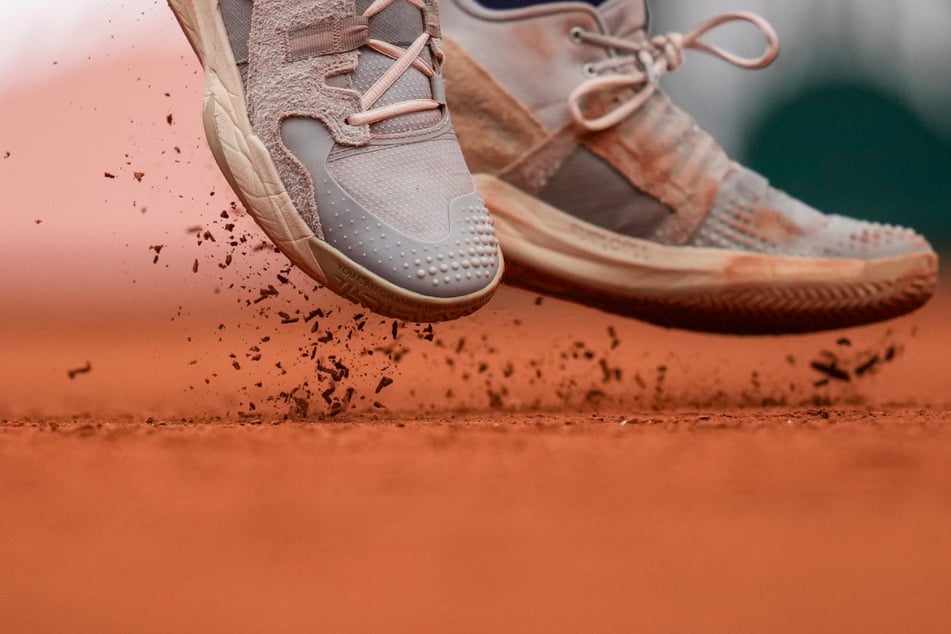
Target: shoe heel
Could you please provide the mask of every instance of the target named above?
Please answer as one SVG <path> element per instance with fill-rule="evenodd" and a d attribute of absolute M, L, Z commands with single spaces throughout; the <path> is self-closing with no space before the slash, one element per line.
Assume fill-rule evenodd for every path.
<path fill-rule="evenodd" d="M 218 125 L 218 118 L 221 108 L 213 91 L 206 91 L 202 112 L 202 121 L 207 141 L 217 164 L 222 173 L 243 204 L 247 207 L 247 203 L 242 195 L 242 189 L 239 187 L 222 145 L 221 132 Z"/>
<path fill-rule="evenodd" d="M 227 136 L 232 147 L 245 146 L 236 142 L 235 135 L 250 136 L 250 129 L 243 129 L 239 121 L 247 118 L 244 105 L 243 86 L 239 75 L 234 68 L 235 63 L 229 47 L 215 46 L 215 42 L 228 41 L 220 10 L 218 0 L 168 0 L 168 4 L 201 64 L 204 72 L 205 84 L 202 118 L 207 140 L 218 165 L 230 184 L 242 198 L 243 189 L 237 187 L 237 178 L 231 164 L 235 157 L 223 147 L 223 136 Z M 245 163 L 250 157 L 244 156 Z"/>
<path fill-rule="evenodd" d="M 168 4 L 176 18 L 182 30 L 185 34 L 193 50 L 201 63 L 204 64 L 204 52 L 200 42 L 200 31 L 196 9 L 193 0 L 168 0 Z"/>

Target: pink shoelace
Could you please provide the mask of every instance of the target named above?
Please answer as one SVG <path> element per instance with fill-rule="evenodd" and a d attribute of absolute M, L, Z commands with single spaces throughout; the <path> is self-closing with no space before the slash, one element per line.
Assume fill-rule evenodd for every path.
<path fill-rule="evenodd" d="M 361 96 L 362 112 L 351 114 L 347 121 L 354 126 L 368 125 L 401 115 L 440 108 L 440 103 L 432 99 L 415 99 L 377 108 L 372 108 L 376 103 L 411 66 L 429 78 L 435 77 L 436 71 L 419 56 L 431 40 L 431 34 L 423 32 L 406 50 L 382 40 L 370 39 L 367 43 L 368 47 L 395 60 L 394 64 Z M 375 0 L 362 14 L 368 19 L 379 13 L 395 2 L 405 1 L 421 10 L 426 9 L 422 0 Z"/>
<path fill-rule="evenodd" d="M 587 131 L 600 131 L 617 125 L 643 106 L 657 90 L 657 79 L 666 72 L 675 70 L 682 64 L 686 48 L 701 51 L 744 69 L 754 70 L 768 67 L 779 55 L 779 38 L 772 26 L 762 17 L 751 13 L 738 12 L 720 15 L 707 20 L 685 34 L 671 33 L 640 41 L 612 36 L 576 28 L 571 33 L 576 41 L 600 46 L 615 51 L 618 55 L 586 65 L 586 73 L 594 76 L 575 89 L 569 97 L 569 109 L 575 121 Z M 703 36 L 719 26 L 733 22 L 748 22 L 757 27 L 766 38 L 767 48 L 760 58 L 747 58 L 736 55 L 701 40 Z M 582 108 L 588 97 L 604 91 L 615 91 L 621 89 L 633 89 L 638 91 L 635 96 L 596 118 L 587 118 Z"/>

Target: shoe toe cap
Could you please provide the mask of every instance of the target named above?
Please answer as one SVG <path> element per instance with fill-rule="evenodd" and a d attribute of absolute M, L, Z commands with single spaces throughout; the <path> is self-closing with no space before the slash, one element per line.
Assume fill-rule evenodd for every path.
<path fill-rule="evenodd" d="M 700 226 L 694 238 L 694 245 L 762 253 L 779 256 L 869 260 L 898 257 L 933 252 L 926 239 L 911 229 L 855 219 L 839 215 L 825 214 L 777 189 L 770 187 L 766 179 L 744 168 L 739 168 L 727 178 L 709 214 Z"/>
<path fill-rule="evenodd" d="M 398 229 L 376 217 L 369 210 L 350 216 L 344 225 L 328 223 L 324 226 L 325 239 L 340 252 L 373 273 L 398 287 L 424 296 L 442 298 L 457 298 L 477 293 L 497 283 L 502 264 L 501 255 L 490 215 L 478 194 L 470 193 L 453 199 L 445 213 L 448 217 L 447 228 L 438 238 L 426 233 L 413 235 L 404 228 Z"/>
<path fill-rule="evenodd" d="M 829 215 L 821 237 L 824 253 L 830 257 L 862 259 L 866 260 L 896 257 L 933 252 L 932 247 L 925 238 L 913 230 L 903 227 L 864 221 L 837 215 Z"/>

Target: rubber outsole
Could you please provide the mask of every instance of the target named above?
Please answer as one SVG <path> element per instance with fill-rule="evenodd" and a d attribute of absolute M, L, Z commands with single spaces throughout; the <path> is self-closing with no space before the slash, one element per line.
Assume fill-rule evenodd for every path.
<path fill-rule="evenodd" d="M 932 252 L 920 252 L 898 257 L 874 260 L 797 258 L 688 247 L 672 247 L 626 237 L 573 218 L 491 175 L 479 174 L 475 179 L 495 221 L 497 234 L 507 261 L 505 283 L 667 327 L 722 334 L 771 335 L 812 332 L 849 327 L 881 321 L 909 313 L 926 303 L 936 291 L 939 258 Z"/>
<path fill-rule="evenodd" d="M 427 322 L 451 320 L 470 314 L 485 305 L 492 297 L 502 277 L 504 267 L 500 266 L 494 279 L 484 289 L 468 295 L 452 298 L 430 297 L 403 289 L 354 262 L 316 236 L 297 211 L 286 190 L 268 151 L 252 130 L 246 108 L 243 84 L 229 45 L 204 47 L 205 42 L 227 43 L 227 34 L 216 0 L 169 0 L 169 4 L 204 69 L 205 83 L 203 122 L 208 142 L 219 167 L 247 211 L 277 247 L 301 270 L 339 295 L 380 314 L 408 321 Z"/>

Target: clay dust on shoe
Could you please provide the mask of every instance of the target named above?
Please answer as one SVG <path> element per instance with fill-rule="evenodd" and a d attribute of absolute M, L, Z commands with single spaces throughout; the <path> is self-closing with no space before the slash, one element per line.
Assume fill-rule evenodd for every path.
<path fill-rule="evenodd" d="M 824 214 L 770 186 L 766 179 L 730 160 L 725 151 L 663 92 L 659 83 L 695 55 L 707 54 L 746 70 L 762 69 L 778 56 L 778 36 L 763 18 L 746 12 L 718 15 L 683 33 L 650 34 L 644 0 L 609 0 L 596 7 L 582 3 L 554 2 L 508 11 L 492 11 L 471 0 L 444 0 L 442 10 L 447 51 L 447 90 L 462 148 L 492 213 L 508 263 L 506 281 L 524 288 L 669 327 L 735 334 L 781 334 L 833 329 L 889 319 L 917 309 L 932 296 L 937 282 L 937 257 L 924 237 L 909 229 Z M 714 46 L 715 30 L 732 23 L 746 23 L 764 35 L 763 54 L 749 59 Z"/>

